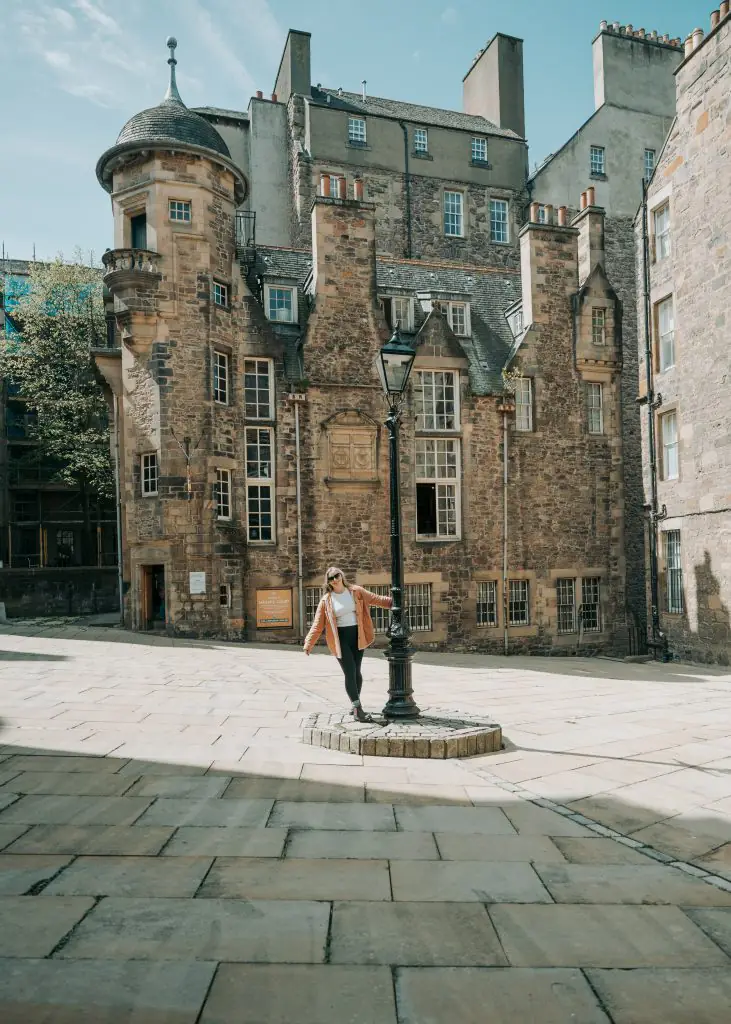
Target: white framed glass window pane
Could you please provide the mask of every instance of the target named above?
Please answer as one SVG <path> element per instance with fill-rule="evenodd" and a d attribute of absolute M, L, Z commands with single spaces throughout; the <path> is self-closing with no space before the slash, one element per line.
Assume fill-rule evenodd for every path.
<path fill-rule="evenodd" d="M 444 232 L 446 236 L 461 237 L 463 234 L 463 194 L 460 192 L 444 190 Z"/>
<path fill-rule="evenodd" d="M 245 431 L 246 447 L 246 479 L 272 479 L 273 475 L 272 466 L 272 428 L 247 427 Z"/>
<path fill-rule="evenodd" d="M 348 141 L 362 144 L 366 143 L 366 123 L 364 119 L 351 116 L 348 120 Z"/>
<path fill-rule="evenodd" d="M 319 602 L 322 595 L 322 590 L 318 587 L 306 587 L 304 590 L 304 603 L 305 607 L 304 612 L 305 624 L 305 628 L 309 629 L 313 623 Z"/>
<path fill-rule="evenodd" d="M 663 371 L 675 365 L 674 340 L 674 309 L 672 295 L 657 305 L 657 317 L 659 340 L 659 360 L 660 370 Z"/>
<path fill-rule="evenodd" d="M 529 582 L 526 580 L 508 580 L 508 623 L 513 626 L 524 625 L 529 625 Z"/>
<path fill-rule="evenodd" d="M 414 143 L 414 151 L 420 153 L 426 153 L 428 150 L 428 134 L 426 129 L 414 129 L 413 141 Z"/>
<path fill-rule="evenodd" d="M 397 321 L 401 330 L 410 331 L 413 329 L 413 303 L 411 297 L 394 297 L 391 299 L 392 305 L 392 323 L 395 325 Z"/>
<path fill-rule="evenodd" d="M 523 377 L 517 379 L 516 384 L 515 396 L 516 406 L 516 430 L 522 432 L 529 432 L 533 430 L 532 411 L 532 382 L 530 378 Z"/>
<path fill-rule="evenodd" d="M 414 392 L 417 430 L 456 430 L 459 426 L 459 413 L 456 371 L 437 371 L 425 370 L 417 371 Z"/>
<path fill-rule="evenodd" d="M 649 181 L 654 172 L 655 165 L 656 151 L 653 149 L 644 149 L 644 177 L 646 181 Z"/>
<path fill-rule="evenodd" d="M 665 545 L 667 612 L 680 615 L 683 611 L 683 583 L 681 553 L 681 539 L 679 530 L 667 531 L 664 535 Z"/>
<path fill-rule="evenodd" d="M 468 336 L 468 311 L 466 303 L 450 302 L 447 308 L 447 315 L 450 326 L 455 335 L 464 336 Z"/>
<path fill-rule="evenodd" d="M 224 307 L 228 306 L 228 289 L 227 285 L 217 282 L 213 282 L 213 296 L 215 304 Z"/>
<path fill-rule="evenodd" d="M 473 162 L 487 162 L 487 141 L 485 138 L 473 137 L 471 143 L 471 157 Z"/>
<path fill-rule="evenodd" d="M 191 219 L 191 205 L 190 201 L 169 200 L 169 217 L 171 221 L 190 223 Z"/>
<path fill-rule="evenodd" d="M 575 584 L 575 578 L 562 578 L 557 580 L 557 632 L 561 634 L 574 633 L 576 629 Z"/>
<path fill-rule="evenodd" d="M 417 536 L 457 537 L 459 532 L 459 445 L 458 441 L 436 438 L 417 438 L 415 447 L 417 496 Z M 446 479 L 454 483 L 443 483 Z"/>
<path fill-rule="evenodd" d="M 388 628 L 390 620 L 390 609 L 373 606 L 369 609 L 375 632 L 379 634 L 385 634 Z M 391 588 L 389 584 L 384 584 L 374 585 L 366 584 L 366 589 L 379 596 L 390 596 Z"/>
<path fill-rule="evenodd" d="M 477 593 L 476 624 L 479 626 L 497 626 L 498 622 L 497 605 L 497 581 L 493 580 L 481 581 L 477 583 Z"/>
<path fill-rule="evenodd" d="M 669 204 L 666 204 L 654 212 L 655 240 L 655 255 L 657 260 L 663 259 L 669 256 L 671 251 L 670 226 L 670 215 Z"/>
<path fill-rule="evenodd" d="M 268 316 L 271 321 L 284 322 L 290 323 L 294 321 L 294 310 L 293 289 L 289 287 L 280 287 L 268 286 Z"/>
<path fill-rule="evenodd" d="M 677 423 L 675 411 L 664 414 L 661 418 L 661 434 L 663 450 L 663 477 L 667 480 L 676 479 L 679 474 Z"/>
<path fill-rule="evenodd" d="M 214 401 L 219 404 L 228 404 L 229 359 L 228 354 L 218 351 L 214 351 L 214 363 L 213 386 Z"/>
<path fill-rule="evenodd" d="M 597 632 L 601 630 L 600 613 L 600 579 L 596 577 L 582 578 L 581 617 L 581 621 L 584 631 L 591 632 Z"/>
<path fill-rule="evenodd" d="M 496 242 L 505 243 L 509 241 L 508 205 L 507 200 L 497 199 L 490 199 L 490 236 L 492 241 Z"/>
<path fill-rule="evenodd" d="M 405 591 L 406 618 L 411 631 L 430 631 L 432 627 L 431 594 L 431 584 L 422 584 L 406 584 Z"/>
<path fill-rule="evenodd" d="M 587 395 L 588 429 L 590 434 L 603 434 L 603 387 L 601 383 L 588 382 L 587 387 Z"/>
<path fill-rule="evenodd" d="M 157 453 L 146 453 L 141 456 L 141 470 L 142 494 L 146 496 L 155 495 L 158 493 L 158 460 Z"/>
<path fill-rule="evenodd" d="M 250 419 L 273 419 L 273 378 L 271 361 L 264 359 L 244 359 L 244 388 L 245 418 Z"/>
<path fill-rule="evenodd" d="M 214 486 L 214 494 L 217 518 L 227 520 L 231 518 L 231 472 L 226 469 L 216 469 L 216 482 Z"/>
<path fill-rule="evenodd" d="M 590 146 L 590 173 L 602 175 L 605 174 L 605 151 L 604 147 Z"/>
<path fill-rule="evenodd" d="M 269 485 L 247 485 L 247 536 L 249 541 L 271 541 L 273 537 L 273 486 Z"/>
<path fill-rule="evenodd" d="M 596 345 L 604 345 L 606 342 L 606 309 L 596 307 L 592 309 L 592 343 Z"/>

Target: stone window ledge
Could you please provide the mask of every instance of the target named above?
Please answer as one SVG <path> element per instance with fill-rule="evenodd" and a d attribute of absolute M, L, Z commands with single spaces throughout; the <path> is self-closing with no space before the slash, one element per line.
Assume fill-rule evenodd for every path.
<path fill-rule="evenodd" d="M 415 159 L 419 159 L 424 160 L 433 161 L 434 157 L 430 153 L 426 152 L 418 151 L 412 151 L 411 156 Z"/>
<path fill-rule="evenodd" d="M 351 140 L 346 141 L 346 147 L 355 149 L 360 150 L 370 151 L 372 147 L 366 143 L 359 142 Z"/>
<path fill-rule="evenodd" d="M 371 491 L 380 489 L 381 484 L 379 479 L 367 479 L 361 480 L 355 479 L 326 477 L 324 480 L 326 487 L 331 490 L 371 490 Z"/>
<path fill-rule="evenodd" d="M 607 181 L 608 177 L 606 173 L 590 172 L 590 178 L 594 180 Z"/>
<path fill-rule="evenodd" d="M 478 160 L 470 159 L 470 166 L 486 169 L 492 169 L 492 165 L 487 161 Z"/>

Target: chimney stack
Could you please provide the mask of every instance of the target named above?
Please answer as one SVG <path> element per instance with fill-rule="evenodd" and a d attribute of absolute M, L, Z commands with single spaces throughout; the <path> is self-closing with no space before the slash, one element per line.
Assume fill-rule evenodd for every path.
<path fill-rule="evenodd" d="M 524 87 L 523 64 L 523 39 L 497 33 L 481 52 L 463 79 L 463 109 L 465 113 L 481 116 L 501 127 L 515 131 L 521 138 L 525 137 Z"/>
<path fill-rule="evenodd" d="M 579 213 L 572 222 L 572 226 L 578 229 L 579 234 L 578 245 L 578 272 L 580 285 L 586 280 L 597 264 L 604 267 L 605 261 L 604 224 L 605 212 L 603 208 L 595 205 L 594 187 L 591 187 L 581 195 L 581 208 Z"/>

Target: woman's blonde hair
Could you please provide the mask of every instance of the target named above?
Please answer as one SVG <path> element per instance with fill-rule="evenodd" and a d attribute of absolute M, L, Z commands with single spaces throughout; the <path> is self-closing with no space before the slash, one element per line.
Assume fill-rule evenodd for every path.
<path fill-rule="evenodd" d="M 341 574 L 343 583 L 345 587 L 349 587 L 345 574 L 342 569 L 332 566 L 326 569 L 323 587 L 323 591 L 325 594 L 329 593 L 331 589 L 331 585 L 328 581 L 328 578 L 333 575 L 339 573 Z"/>

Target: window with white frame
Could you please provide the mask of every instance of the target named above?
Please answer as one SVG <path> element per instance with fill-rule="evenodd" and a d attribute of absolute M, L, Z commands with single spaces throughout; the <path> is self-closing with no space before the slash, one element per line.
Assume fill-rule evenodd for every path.
<path fill-rule="evenodd" d="M 294 323 L 297 319 L 297 312 L 296 291 L 294 287 L 274 285 L 266 285 L 266 308 L 268 319 L 275 322 Z"/>
<path fill-rule="evenodd" d="M 606 345 L 606 308 L 598 307 L 592 307 L 592 343 L 596 345 Z"/>
<path fill-rule="evenodd" d="M 247 537 L 250 542 L 271 542 L 274 538 L 274 477 L 273 454 L 273 429 L 266 427 L 250 427 L 245 427 L 247 515 Z"/>
<path fill-rule="evenodd" d="M 529 580 L 508 580 L 508 625 L 513 626 L 529 625 Z"/>
<path fill-rule="evenodd" d="M 385 634 L 388 628 L 390 620 L 390 609 L 373 606 L 368 610 L 370 611 L 375 633 L 381 634 Z M 391 595 L 391 588 L 389 584 L 369 585 L 367 583 L 366 588 L 376 595 L 386 597 Z"/>
<path fill-rule="evenodd" d="M 673 530 L 664 532 L 666 571 L 666 595 L 667 611 L 672 614 L 683 614 L 683 581 L 681 555 L 681 539 L 679 530 Z"/>
<path fill-rule="evenodd" d="M 406 620 L 411 631 L 432 631 L 432 588 L 430 583 L 419 583 L 417 584 L 407 584 L 405 590 Z"/>
<path fill-rule="evenodd" d="M 465 337 L 471 333 L 470 328 L 470 315 L 469 304 L 464 302 L 453 302 L 449 301 L 446 305 L 447 318 L 450 326 L 455 335 Z"/>
<path fill-rule="evenodd" d="M 473 137 L 471 141 L 471 156 L 472 162 L 479 163 L 487 163 L 487 139 L 480 137 Z"/>
<path fill-rule="evenodd" d="M 221 307 L 228 307 L 228 285 L 215 281 L 213 283 L 213 299 L 215 304 Z"/>
<path fill-rule="evenodd" d="M 332 198 L 341 198 L 341 182 L 342 184 L 342 198 L 346 198 L 345 190 L 346 188 L 346 180 L 343 175 L 322 175 L 321 182 L 322 194 L 325 195 L 325 182 L 328 182 L 329 191 L 328 195 Z"/>
<path fill-rule="evenodd" d="M 660 371 L 664 371 L 675 365 L 674 336 L 674 314 L 673 297 L 669 296 L 657 304 L 657 322 L 659 366 Z"/>
<path fill-rule="evenodd" d="M 645 181 L 649 181 L 654 173 L 656 155 L 656 151 L 653 149 L 644 149 L 644 175 Z"/>
<path fill-rule="evenodd" d="M 250 419 L 268 420 L 273 419 L 273 371 L 271 359 L 244 359 L 244 390 L 245 418 Z"/>
<path fill-rule="evenodd" d="M 426 154 L 428 151 L 428 134 L 426 129 L 420 129 L 416 128 L 413 133 L 414 153 Z"/>
<path fill-rule="evenodd" d="M 669 203 L 666 203 L 653 213 L 654 225 L 654 247 L 656 260 L 661 260 L 669 256 L 671 251 L 670 222 L 670 212 Z"/>
<path fill-rule="evenodd" d="M 490 212 L 490 235 L 491 241 L 499 243 L 505 243 L 509 242 L 509 226 L 508 215 L 509 205 L 507 200 L 499 199 L 491 199 L 489 204 Z"/>
<path fill-rule="evenodd" d="M 459 397 L 457 371 L 420 370 L 416 372 L 414 392 L 417 431 L 453 431 L 459 429 Z"/>
<path fill-rule="evenodd" d="M 516 380 L 515 393 L 516 413 L 515 430 L 521 432 L 529 432 L 533 430 L 533 407 L 532 384 L 531 378 L 525 377 L 521 377 Z"/>
<path fill-rule="evenodd" d="M 476 624 L 479 626 L 498 626 L 497 580 L 490 580 L 488 581 L 478 581 L 477 587 Z"/>
<path fill-rule="evenodd" d="M 309 629 L 313 624 L 318 605 L 322 595 L 322 590 L 318 587 L 304 587 L 305 621 L 305 628 Z"/>
<path fill-rule="evenodd" d="M 349 117 L 348 122 L 348 141 L 352 144 L 361 145 L 365 145 L 367 140 L 366 131 L 366 123 L 365 119 L 356 117 Z"/>
<path fill-rule="evenodd" d="M 229 398 L 229 357 L 226 353 L 216 350 L 213 355 L 213 393 L 214 401 L 219 404 L 228 404 Z"/>
<path fill-rule="evenodd" d="M 141 489 L 142 495 L 147 496 L 157 495 L 158 491 L 158 479 L 159 475 L 158 456 L 156 452 L 146 453 L 141 455 Z"/>
<path fill-rule="evenodd" d="M 605 175 L 605 151 L 604 147 L 592 146 L 590 148 L 590 173 L 593 175 Z"/>
<path fill-rule="evenodd" d="M 227 469 L 216 468 L 216 480 L 214 486 L 214 498 L 217 518 L 223 520 L 231 520 L 231 471 Z"/>
<path fill-rule="evenodd" d="M 581 601 L 581 622 L 584 632 L 597 632 L 601 631 L 600 606 L 600 579 L 596 577 L 584 577 L 581 582 L 582 586 Z"/>
<path fill-rule="evenodd" d="M 459 441 L 443 438 L 422 438 L 416 437 L 416 529 L 417 537 L 424 538 L 457 539 L 459 535 L 459 510 L 460 488 Z"/>
<path fill-rule="evenodd" d="M 576 633 L 576 615 L 575 588 L 576 580 L 572 578 L 561 578 L 556 580 L 557 612 L 557 632 L 561 634 Z"/>
<path fill-rule="evenodd" d="M 546 206 L 541 203 L 538 207 L 538 223 L 544 224 L 548 223 L 548 211 Z"/>
<path fill-rule="evenodd" d="M 662 450 L 663 479 L 668 480 L 677 479 L 679 474 L 677 417 L 675 411 L 670 411 L 660 417 L 660 430 Z"/>
<path fill-rule="evenodd" d="M 385 296 L 380 299 L 388 327 L 392 330 L 398 325 L 400 330 L 407 332 L 413 331 L 414 327 L 413 300 L 410 296 Z"/>
<path fill-rule="evenodd" d="M 464 226 L 463 211 L 464 197 L 462 192 L 445 190 L 443 199 L 444 209 L 444 232 L 446 236 L 457 237 L 462 237 L 464 234 Z"/>
<path fill-rule="evenodd" d="M 586 387 L 587 414 L 588 420 L 588 430 L 590 434 L 604 434 L 603 415 L 603 387 L 601 383 L 587 382 Z"/>
<path fill-rule="evenodd" d="M 171 200 L 169 202 L 169 219 L 176 222 L 191 223 L 191 201 Z"/>
<path fill-rule="evenodd" d="M 513 337 L 518 337 L 523 331 L 523 312 L 521 308 L 507 318 L 509 323 Z"/>

